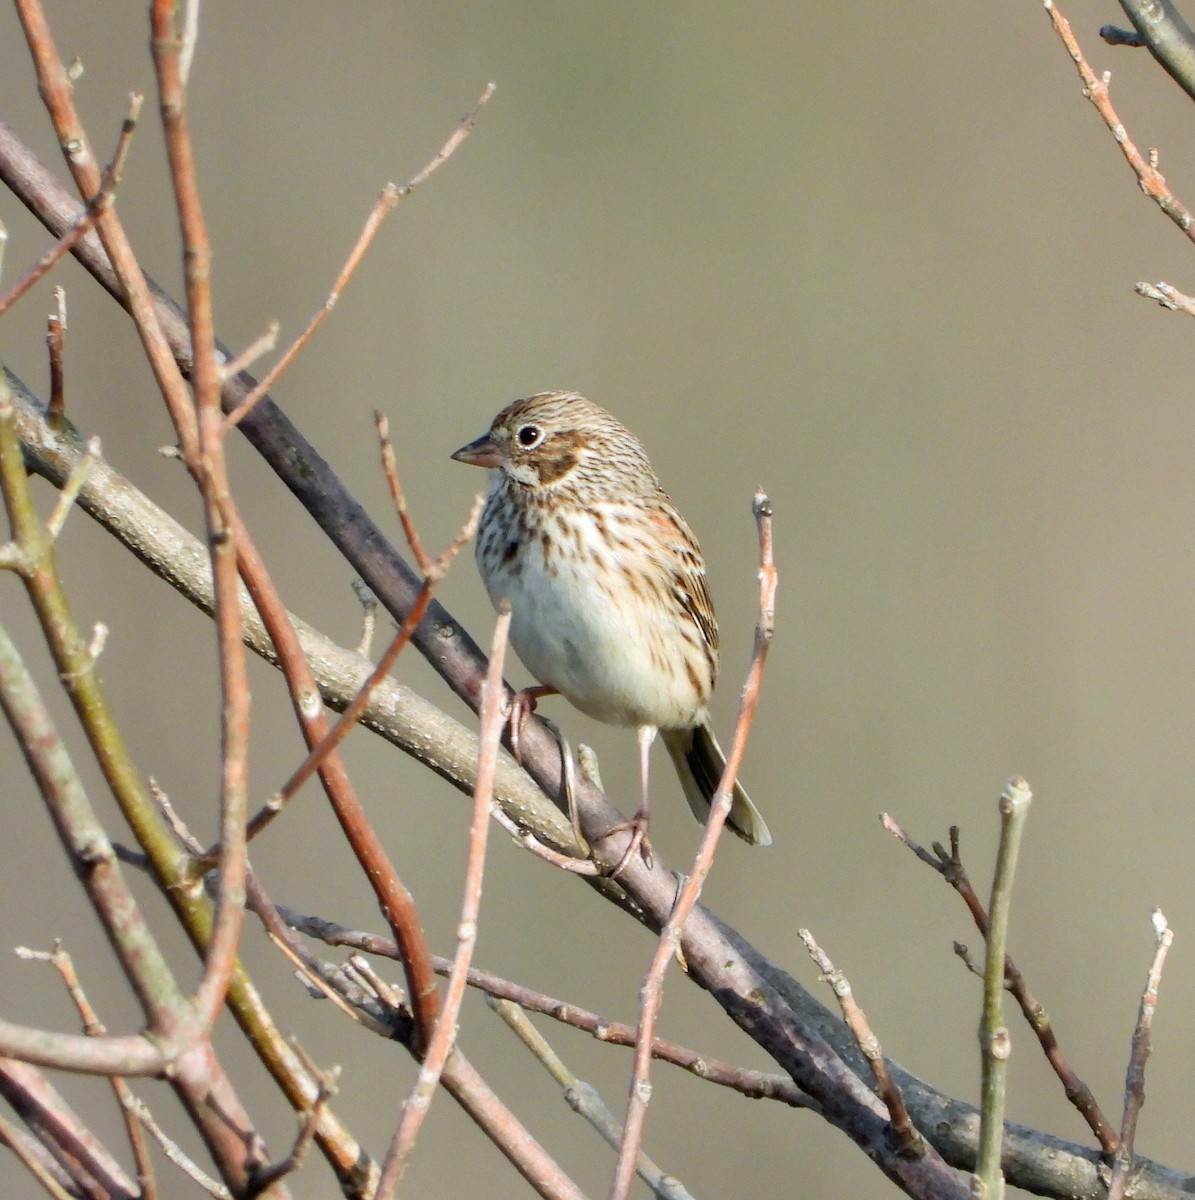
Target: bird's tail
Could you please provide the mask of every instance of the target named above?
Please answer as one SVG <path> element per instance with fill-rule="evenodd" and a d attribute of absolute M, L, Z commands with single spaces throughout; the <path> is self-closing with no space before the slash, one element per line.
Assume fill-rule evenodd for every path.
<path fill-rule="evenodd" d="M 661 731 L 666 746 L 672 758 L 693 814 L 702 825 L 706 822 L 711 802 L 726 764 L 726 759 L 707 722 L 691 730 L 678 729 Z M 741 785 L 736 781 L 728 823 L 731 829 L 750 845 L 771 845 L 772 839 L 764 820 Z"/>

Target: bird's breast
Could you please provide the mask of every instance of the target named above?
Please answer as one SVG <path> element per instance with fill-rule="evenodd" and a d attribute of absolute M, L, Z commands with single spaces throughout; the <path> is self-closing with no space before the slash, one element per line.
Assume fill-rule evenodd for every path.
<path fill-rule="evenodd" d="M 484 523 L 477 545 L 478 563 L 493 603 L 509 599 L 512 611 L 510 640 L 523 663 L 540 682 L 555 688 L 584 713 L 608 723 L 672 728 L 689 727 L 705 718 L 717 660 L 676 599 L 674 578 L 631 532 L 617 532 L 618 514 L 600 510 L 556 514 L 536 524 L 523 520 Z"/>

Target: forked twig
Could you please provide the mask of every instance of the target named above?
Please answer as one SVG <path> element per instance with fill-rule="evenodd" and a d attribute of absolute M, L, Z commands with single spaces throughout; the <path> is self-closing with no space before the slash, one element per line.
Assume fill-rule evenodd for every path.
<path fill-rule="evenodd" d="M 704 1080 L 735 1090 L 749 1098 L 776 1100 L 791 1106 L 819 1111 L 819 1104 L 795 1085 L 789 1076 L 739 1067 L 659 1037 L 652 1044 L 653 1057 L 679 1067 Z M 478 968 L 471 968 L 468 974 L 469 985 L 497 999 L 509 1000 L 530 1012 L 537 1012 L 612 1045 L 635 1047 L 636 1027 L 607 1019 L 597 1013 Z M 344 946 L 387 958 L 400 958 L 395 941 L 376 934 L 352 929 L 323 918 L 306 915 L 280 903 L 276 909 L 288 926 L 332 946 Z M 446 976 L 451 969 L 451 960 L 433 955 L 435 973 Z"/>
<path fill-rule="evenodd" d="M 1117 1132 L 1103 1113 L 1090 1088 L 1075 1072 L 1059 1044 L 1050 1015 L 1041 1002 L 1032 992 L 1011 956 L 1005 956 L 1005 982 L 1037 1039 L 1049 1063 L 1063 1086 L 1065 1094 L 1092 1130 L 1105 1154 L 1114 1153 L 1119 1140 Z M 922 861 L 942 876 L 963 899 L 979 932 L 987 940 L 988 914 L 970 881 L 961 858 L 959 828 L 953 825 L 949 831 L 950 851 L 935 841 L 932 853 L 919 844 L 886 812 L 880 817 L 885 829 L 905 845 Z"/>
<path fill-rule="evenodd" d="M 443 1086 L 545 1200 L 584 1200 L 583 1194 L 497 1096 L 457 1047 L 447 1058 L 441 1079 Z M 250 874 L 250 904 L 281 943 L 286 944 L 293 960 L 304 962 L 304 974 L 327 985 L 336 995 L 336 984 L 327 981 L 322 967 L 282 920 L 280 913 Z M 383 1002 L 378 1018 L 391 1018 L 391 1027 L 383 1027 L 366 1014 L 353 1017 L 365 1024 L 376 1025 L 382 1035 L 399 1041 L 416 1053 L 419 1033 L 404 1013 L 395 1012 L 395 999 L 386 985 L 372 976 L 368 984 Z M 399 1027 L 405 1022 L 408 1032 Z M 390 957 L 401 958 L 396 951 Z"/>

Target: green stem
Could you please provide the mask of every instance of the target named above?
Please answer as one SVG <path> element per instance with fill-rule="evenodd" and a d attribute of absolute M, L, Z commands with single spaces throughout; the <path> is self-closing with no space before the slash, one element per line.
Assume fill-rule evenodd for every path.
<path fill-rule="evenodd" d="M 971 1194 L 991 1200 L 1000 1200 L 1004 1194 L 1004 1179 L 1000 1168 L 1005 1104 L 1007 1062 L 1011 1052 L 1011 1038 L 1003 1018 L 1006 949 L 1012 890 L 1022 833 L 1032 798 L 1031 790 L 1024 779 L 1015 777 L 1009 781 L 1001 795 L 999 805 L 1002 827 L 989 913 L 985 970 L 983 1012 L 980 1029 L 982 1064 L 981 1122 L 979 1151 Z"/>

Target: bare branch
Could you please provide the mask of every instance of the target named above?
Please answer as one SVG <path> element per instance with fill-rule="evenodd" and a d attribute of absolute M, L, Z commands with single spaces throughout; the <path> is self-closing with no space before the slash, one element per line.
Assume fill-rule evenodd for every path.
<path fill-rule="evenodd" d="M 776 576 L 773 554 L 771 503 L 761 489 L 752 501 L 760 545 L 759 610 L 753 654 L 741 696 L 739 716 L 723 776 L 713 797 L 705 831 L 691 870 L 662 929 L 651 964 L 641 988 L 640 1011 L 632 1079 L 622 1139 L 610 1194 L 612 1200 L 626 1200 L 634 1175 L 634 1165 L 640 1147 L 650 1093 L 649 1076 L 655 1026 L 662 1000 L 662 982 L 669 963 L 679 950 L 682 927 L 696 903 L 712 865 L 717 845 L 731 807 L 734 787 L 758 701 L 763 669 L 774 631 Z"/>
<path fill-rule="evenodd" d="M 1075 64 L 1084 85 L 1084 95 L 1094 105 L 1115 139 L 1141 187 L 1191 240 L 1195 241 L 1195 221 L 1187 208 L 1172 192 L 1154 163 L 1142 156 L 1121 122 L 1112 104 L 1109 93 L 1110 71 L 1098 78 L 1085 58 L 1069 24 L 1052 0 L 1043 0 L 1055 30 Z"/>
<path fill-rule="evenodd" d="M 494 776 L 504 722 L 503 671 L 511 614 L 508 602 L 500 609 L 495 626 L 481 712 L 480 753 L 461 912 L 458 927 L 458 943 L 441 1011 L 421 1066 L 416 1084 L 403 1109 L 402 1117 L 385 1160 L 378 1189 L 378 1200 L 391 1200 L 396 1195 L 447 1058 L 456 1041 L 459 1014 L 467 984 L 468 972 L 476 942 Z"/>
<path fill-rule="evenodd" d="M 873 1032 L 865 1014 L 854 998 L 852 987 L 843 972 L 836 968 L 807 929 L 799 929 L 798 934 L 838 1000 L 843 1018 L 872 1069 L 879 1093 L 888 1110 L 895 1135 L 902 1152 L 911 1157 L 920 1157 L 926 1153 L 926 1145 L 912 1122 L 899 1087 L 888 1070 L 880 1042 Z"/>
<path fill-rule="evenodd" d="M 403 188 L 390 183 L 385 186 L 368 215 L 362 230 L 321 309 L 312 317 L 307 326 L 274 367 L 239 402 L 228 414 L 225 424 L 226 432 L 237 426 L 269 391 L 331 313 L 381 225 L 392 210 L 451 156 L 472 130 L 480 110 L 492 96 L 495 85 L 490 83 L 435 157 Z"/>
<path fill-rule="evenodd" d="M 1124 1110 L 1121 1129 L 1120 1143 L 1114 1156 L 1108 1190 L 1108 1200 L 1124 1200 L 1134 1161 L 1134 1145 L 1138 1117 L 1144 1101 L 1144 1083 L 1145 1065 L 1152 1048 L 1152 1022 L 1156 1010 L 1161 976 L 1174 936 L 1161 909 L 1155 909 L 1152 915 L 1155 937 L 1155 952 L 1141 1000 L 1138 1018 L 1132 1041 L 1132 1049 L 1126 1077 Z"/>

